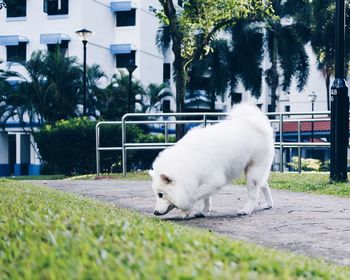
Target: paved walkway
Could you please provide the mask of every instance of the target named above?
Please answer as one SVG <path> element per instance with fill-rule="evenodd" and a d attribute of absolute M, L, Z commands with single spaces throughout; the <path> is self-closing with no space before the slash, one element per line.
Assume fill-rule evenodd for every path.
<path fill-rule="evenodd" d="M 259 210 L 251 216 L 237 216 L 236 211 L 242 207 L 247 198 L 246 190 L 242 187 L 227 186 L 213 197 L 213 209 L 211 217 L 181 220 L 176 209 L 161 219 L 171 219 L 181 224 L 195 226 L 208 229 L 238 239 L 250 241 L 265 246 L 286 250 L 305 255 L 324 258 L 329 261 L 344 265 L 350 265 L 350 199 L 340 198 L 330 196 L 314 195 L 302 193 L 294 193 L 285 191 L 273 190 L 272 194 L 276 205 L 272 210 Z M 138 211 L 142 213 L 152 215 L 154 208 L 154 199 L 150 182 L 132 181 L 98 180 L 77 181 L 69 180 L 58 180 L 56 181 L 34 181 L 53 188 L 69 192 L 77 193 Z"/>

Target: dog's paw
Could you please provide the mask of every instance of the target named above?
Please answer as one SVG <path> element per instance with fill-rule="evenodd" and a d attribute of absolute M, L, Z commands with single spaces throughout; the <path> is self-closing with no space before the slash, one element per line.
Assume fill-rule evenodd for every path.
<path fill-rule="evenodd" d="M 261 206 L 262 209 L 266 209 L 267 210 L 272 208 L 273 207 L 270 203 L 264 202 L 266 203 L 262 203 Z"/>
<path fill-rule="evenodd" d="M 181 217 L 184 219 L 189 217 L 191 213 L 191 211 L 185 211 L 181 210 Z"/>
<path fill-rule="evenodd" d="M 198 212 L 194 214 L 194 217 L 199 218 L 204 218 L 208 216 L 209 215 L 202 212 Z"/>
<path fill-rule="evenodd" d="M 237 211 L 237 214 L 241 216 L 242 215 L 251 215 L 252 213 L 252 211 L 245 209 L 241 209 Z"/>

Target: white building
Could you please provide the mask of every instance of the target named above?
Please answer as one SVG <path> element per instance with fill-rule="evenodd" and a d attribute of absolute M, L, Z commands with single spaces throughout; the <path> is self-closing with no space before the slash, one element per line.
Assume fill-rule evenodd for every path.
<path fill-rule="evenodd" d="M 45 0 L 35 1 L 17 0 L 17 5 L 8 5 L 7 9 L 0 10 L 0 59 L 11 62 L 11 56 L 19 56 L 28 60 L 34 50 L 53 50 L 58 42 L 62 50 L 68 56 L 77 56 L 82 63 L 83 47 L 75 32 L 83 28 L 93 31 L 94 35 L 89 40 L 87 47 L 87 65 L 97 63 L 110 78 L 118 68 L 123 68 L 131 59 L 138 67 L 134 73 L 135 77 L 140 80 L 144 85 L 163 82 L 163 56 L 159 52 L 155 44 L 156 32 L 160 23 L 156 17 L 154 11 L 159 5 L 157 0 L 110 1 L 102 0 Z"/>
<path fill-rule="evenodd" d="M 4 61 L 3 67 L 25 74 L 21 66 L 17 63 L 12 63 L 13 58 L 27 60 L 35 50 L 54 50 L 58 44 L 65 55 L 78 57 L 80 62 L 83 63 L 83 45 L 75 32 L 84 28 L 94 32 L 87 45 L 87 65 L 99 64 L 104 72 L 110 77 L 131 62 L 138 66 L 133 74 L 145 87 L 150 83 L 162 84 L 164 79 L 169 79 L 171 74 L 170 65 L 164 63 L 163 55 L 158 51 L 155 43 L 156 33 L 159 26 L 159 21 L 155 14 L 155 10 L 160 8 L 157 0 L 151 0 L 143 1 L 139 0 L 125 1 L 90 0 L 42 0 L 36 1 L 16 0 L 5 9 L 0 10 L 0 61 Z M 9 175 L 9 170 L 16 175 L 25 174 L 37 174 L 38 170 L 34 167 L 40 163 L 34 152 L 34 146 L 30 146 L 25 130 L 16 123 L 8 123 L 6 131 L 0 134 L 0 175 Z M 15 148 L 8 144 L 15 139 Z M 22 171 L 18 166 L 26 164 Z M 163 76 L 163 68 L 167 72 Z M 6 145 L 11 149 L 5 149 Z M 14 163 L 17 167 L 13 168 Z"/>

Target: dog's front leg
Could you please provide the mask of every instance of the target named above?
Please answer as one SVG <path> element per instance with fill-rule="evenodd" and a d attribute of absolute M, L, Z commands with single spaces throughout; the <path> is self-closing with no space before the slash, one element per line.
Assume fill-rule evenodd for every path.
<path fill-rule="evenodd" d="M 204 206 L 202 211 L 195 214 L 195 217 L 201 218 L 199 217 L 205 217 L 209 215 L 210 213 L 212 203 L 211 202 L 211 196 L 207 196 L 209 197 L 204 198 Z"/>
<path fill-rule="evenodd" d="M 181 217 L 184 219 L 190 216 L 192 212 L 192 210 L 180 210 Z"/>

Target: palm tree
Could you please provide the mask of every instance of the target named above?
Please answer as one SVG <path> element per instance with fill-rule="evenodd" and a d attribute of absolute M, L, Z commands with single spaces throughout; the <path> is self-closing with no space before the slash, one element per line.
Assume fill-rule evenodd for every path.
<path fill-rule="evenodd" d="M 91 116 L 97 117 L 96 111 L 98 106 L 97 101 L 97 96 L 103 94 L 104 90 L 102 83 L 105 78 L 107 81 L 107 77 L 99 65 L 95 64 L 91 65 L 93 66 L 88 66 L 87 69 L 87 114 Z M 82 90 L 82 86 L 81 84 L 81 88 Z"/>
<path fill-rule="evenodd" d="M 13 85 L 11 85 L 10 79 L 14 77 L 18 78 L 22 77 L 18 73 L 8 70 L 0 69 L 0 118 L 1 126 L 4 127 L 7 121 L 11 118 L 18 116 L 20 122 L 23 122 L 23 118 L 25 111 L 25 106 L 26 102 L 22 96 L 18 95 Z M 0 65 L 2 62 L 0 60 Z"/>
<path fill-rule="evenodd" d="M 49 87 L 49 91 L 54 100 L 54 107 L 50 112 L 50 117 L 55 121 L 61 119 L 65 119 L 76 116 L 77 105 L 80 99 L 79 94 L 79 88 L 82 72 L 81 67 L 78 63 L 76 57 L 65 57 L 58 51 L 51 53 L 47 53 L 44 60 L 45 64 L 44 75 L 46 76 Z"/>
<path fill-rule="evenodd" d="M 217 95 L 223 97 L 228 88 L 229 77 L 228 60 L 229 48 L 229 44 L 227 40 L 223 39 L 216 39 L 211 42 L 211 52 L 201 60 L 197 64 L 189 74 L 188 91 L 187 97 L 195 95 L 195 90 L 199 89 L 203 89 L 205 90 L 210 101 L 210 107 L 211 111 L 215 111 L 215 103 Z"/>
<path fill-rule="evenodd" d="M 311 4 L 313 12 L 312 21 L 312 29 L 311 46 L 316 55 L 318 69 L 320 70 L 325 80 L 327 99 L 327 109 L 330 110 L 330 82 L 331 78 L 335 73 L 335 44 L 334 40 L 335 36 L 334 20 L 335 10 L 334 2 L 329 0 L 313 0 Z M 345 45 L 346 49 L 345 54 L 345 59 L 346 69 L 347 71 L 350 58 L 349 46 L 350 44 L 350 11 L 347 7 L 345 21 L 346 19 L 345 32 Z"/>
<path fill-rule="evenodd" d="M 231 45 L 228 57 L 228 63 L 230 87 L 230 95 L 232 97 L 237 87 L 239 81 L 241 81 L 246 90 L 250 92 L 252 96 L 259 97 L 261 94 L 263 70 L 262 71 L 263 51 L 263 33 L 261 27 L 256 23 L 244 20 L 241 20 L 235 25 L 227 29 L 231 36 Z"/>
<path fill-rule="evenodd" d="M 160 108 L 161 110 L 162 105 L 161 103 L 164 98 L 173 96 L 167 84 L 162 84 L 158 85 L 158 84 L 151 83 L 146 89 L 144 96 L 148 101 L 149 104 L 144 106 L 144 111 L 148 111 L 148 112 L 155 108 Z M 143 102 L 146 103 L 147 101 Z"/>
<path fill-rule="evenodd" d="M 128 105 L 129 83 L 129 76 L 124 71 L 120 71 L 118 74 L 114 74 L 108 86 L 102 91 L 98 92 L 97 99 L 97 108 L 100 113 L 102 118 L 106 120 L 113 120 L 120 119 L 124 114 L 128 113 Z M 144 96 L 144 90 L 141 85 L 139 81 L 132 81 L 132 90 L 135 96 Z M 142 99 L 143 98 L 134 101 L 142 106 L 143 106 Z"/>
<path fill-rule="evenodd" d="M 310 18 L 310 4 L 308 0 L 273 0 L 272 4 L 276 14 L 281 19 L 268 22 L 266 30 L 266 37 L 271 67 L 265 71 L 267 85 L 271 87 L 271 111 L 276 112 L 277 89 L 280 84 L 285 92 L 289 89 L 293 77 L 296 77 L 297 88 L 300 92 L 304 88 L 307 82 L 309 74 L 309 60 L 305 48 L 306 43 L 310 40 L 310 30 L 309 26 Z M 281 74 L 278 70 L 278 63 L 282 71 Z M 281 77 L 282 81 L 280 82 Z"/>
<path fill-rule="evenodd" d="M 53 53 L 46 53 L 41 51 L 37 51 L 32 54 L 31 58 L 27 61 L 22 63 L 28 74 L 29 78 L 25 80 L 25 77 L 18 74 L 12 73 L 12 75 L 21 80 L 18 86 L 7 97 L 6 104 L 8 111 L 17 116 L 21 122 L 25 113 L 29 116 L 30 121 L 36 120 L 41 123 L 53 123 L 60 119 L 66 119 L 71 117 L 78 116 L 76 111 L 79 98 L 78 91 L 80 78 L 82 73 L 81 68 L 77 63 L 76 58 L 68 57 L 63 57 L 59 52 Z"/>

